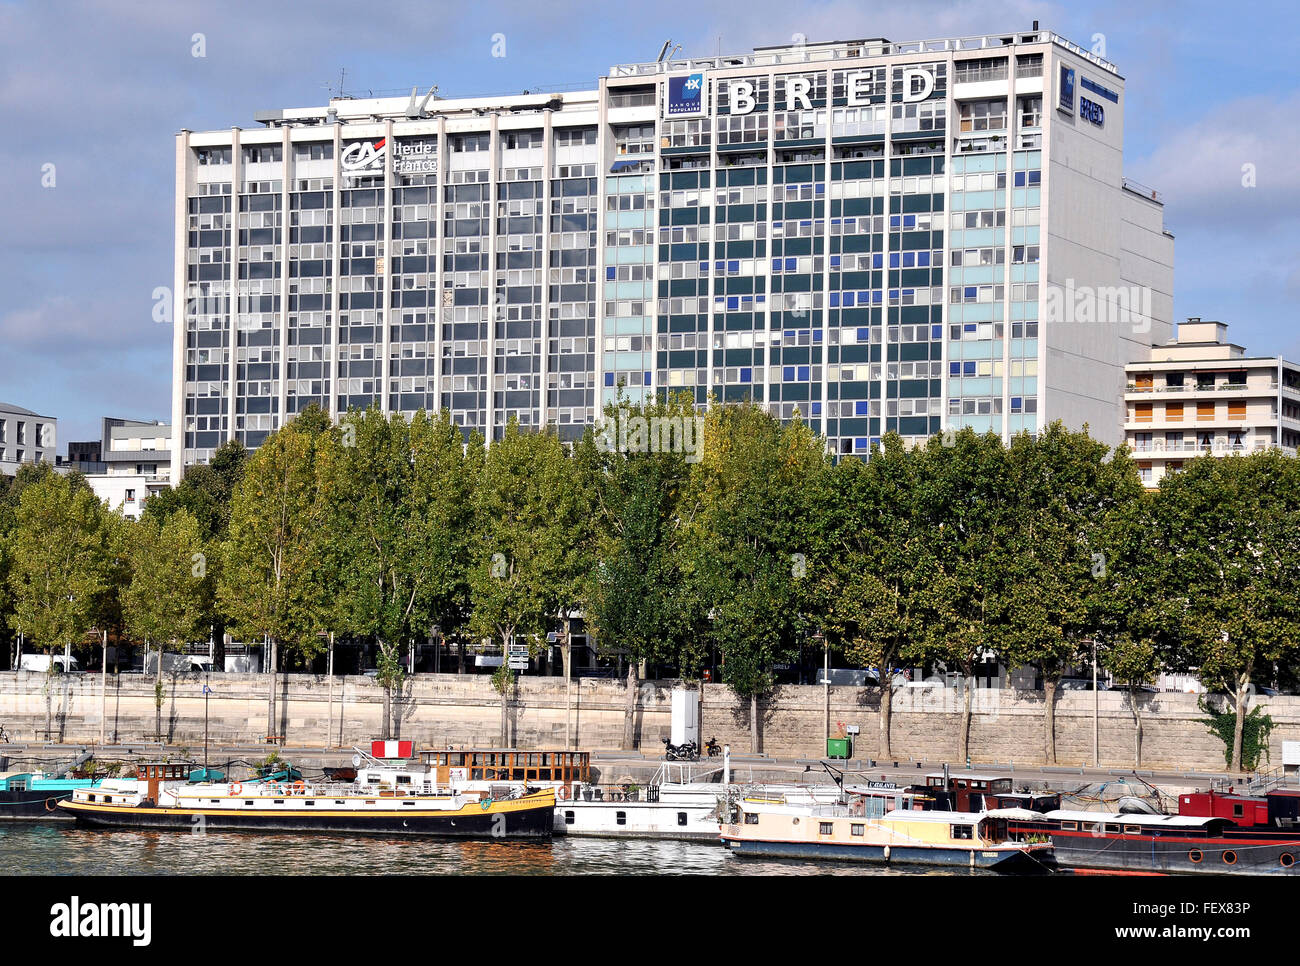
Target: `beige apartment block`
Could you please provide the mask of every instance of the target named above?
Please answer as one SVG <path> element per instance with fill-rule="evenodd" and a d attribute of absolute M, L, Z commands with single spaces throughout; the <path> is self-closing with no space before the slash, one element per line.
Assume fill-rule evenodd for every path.
<path fill-rule="evenodd" d="M 1243 347 L 1228 341 L 1226 323 L 1191 318 L 1179 325 L 1175 339 L 1151 349 L 1149 361 L 1127 364 L 1125 439 L 1139 467 L 1144 484 L 1155 488 L 1166 473 L 1179 471 L 1186 460 L 1205 454 L 1222 456 L 1262 451 L 1276 447 L 1294 457 L 1300 444 L 1300 366 L 1276 357 L 1248 356 Z"/>

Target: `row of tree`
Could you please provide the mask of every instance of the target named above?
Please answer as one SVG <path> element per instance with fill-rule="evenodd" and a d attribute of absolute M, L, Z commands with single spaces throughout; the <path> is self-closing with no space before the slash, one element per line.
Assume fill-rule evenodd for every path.
<path fill-rule="evenodd" d="M 994 655 L 1010 667 L 1035 667 L 1044 688 L 1044 758 L 1054 762 L 1056 685 L 1094 649 L 1113 677 L 1136 686 L 1164 670 L 1197 670 L 1203 681 L 1231 693 L 1237 721 L 1232 765 L 1241 767 L 1242 723 L 1253 682 L 1293 656 L 1300 636 L 1300 483 L 1296 461 L 1274 452 L 1229 459 L 1200 458 L 1147 493 L 1126 453 L 1058 425 L 1011 442 L 963 430 L 910 449 L 891 435 L 869 461 L 828 459 L 824 443 L 799 421 L 783 425 L 757 406 L 711 406 L 697 446 L 658 445 L 642 431 L 627 438 L 590 432 L 574 445 L 512 425 L 490 448 L 442 415 L 351 412 L 336 425 L 315 408 L 299 415 L 251 454 L 230 443 L 177 487 L 151 498 L 138 524 L 107 511 L 77 478 L 25 469 L 0 498 L 0 603 L 13 630 L 47 651 L 80 642 L 90 630 L 112 628 L 161 650 L 206 637 L 211 625 L 267 645 L 269 734 L 275 734 L 276 673 L 285 662 L 313 659 L 337 634 L 375 644 L 387 722 L 406 647 L 429 638 L 528 645 L 536 655 L 552 633 L 570 678 L 572 621 L 580 615 L 603 649 L 627 659 L 626 746 L 633 746 L 638 667 L 647 661 L 696 678 L 708 654 L 721 655 L 723 681 L 750 704 L 750 733 L 758 735 L 758 701 L 774 687 L 773 668 L 809 648 L 829 648 L 839 662 L 880 671 L 880 755 L 889 757 L 893 668 L 923 665 L 962 673 L 959 755 L 968 757 L 972 686 L 977 667 Z M 686 399 L 608 413 L 679 426 L 696 416 Z M 1141 757 L 1142 707 L 1133 699 L 1136 758 Z"/>

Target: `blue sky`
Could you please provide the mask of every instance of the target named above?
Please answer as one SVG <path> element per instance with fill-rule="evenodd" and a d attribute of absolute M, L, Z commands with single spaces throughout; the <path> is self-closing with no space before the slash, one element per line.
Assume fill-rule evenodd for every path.
<path fill-rule="evenodd" d="M 804 35 L 811 41 L 883 36 L 896 41 L 1026 30 L 1034 20 L 1090 49 L 1099 43 L 1126 79 L 1125 173 L 1164 192 L 1166 225 L 1176 236 L 1175 319 L 1196 315 L 1228 321 L 1231 337 L 1254 353 L 1300 357 L 1300 85 L 1294 50 L 1300 19 L 1295 3 L 1052 3 L 1018 0 L 929 3 L 660 0 L 651 4 L 586 3 L 290 2 L 0 1 L 0 399 L 58 417 L 61 453 L 69 440 L 96 438 L 101 415 L 169 419 L 171 328 L 152 321 L 153 290 L 172 283 L 173 134 L 181 128 L 255 127 L 254 110 L 323 104 L 344 67 L 348 92 L 358 94 L 438 84 L 444 96 L 504 93 L 547 87 L 590 85 L 613 64 L 652 60 L 669 37 L 688 55 L 743 51 Z M 504 34 L 506 57 L 492 57 L 494 34 Z M 1242 187 L 1244 164 L 1254 165 L 1256 187 Z M 191 56 L 195 33 L 204 34 L 205 57 Z M 54 164 L 55 186 L 40 184 L 47 164 Z"/>

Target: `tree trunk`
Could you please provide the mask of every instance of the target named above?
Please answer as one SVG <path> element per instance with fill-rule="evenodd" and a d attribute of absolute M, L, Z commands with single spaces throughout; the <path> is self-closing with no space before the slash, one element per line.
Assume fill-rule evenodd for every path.
<path fill-rule="evenodd" d="M 1044 678 L 1045 706 L 1045 751 L 1048 764 L 1055 765 L 1057 761 L 1055 734 L 1055 712 L 1057 685 L 1057 680 Z"/>
<path fill-rule="evenodd" d="M 391 729 L 391 721 L 392 707 L 391 703 L 392 691 L 391 685 L 385 682 L 383 693 L 383 704 L 382 711 L 383 719 L 382 723 L 383 735 L 386 740 L 392 738 Z"/>
<path fill-rule="evenodd" d="M 891 734 L 892 708 L 892 693 L 893 689 L 892 674 L 887 674 L 881 685 L 881 700 L 879 722 L 879 736 L 878 753 L 881 759 L 892 759 Z"/>
<path fill-rule="evenodd" d="M 1246 710 L 1247 691 L 1250 683 L 1250 674 L 1246 673 L 1238 677 L 1238 685 L 1235 697 L 1236 718 L 1234 728 L 1231 770 L 1235 773 L 1241 773 L 1243 768 L 1244 721 Z"/>
<path fill-rule="evenodd" d="M 1133 688 L 1128 694 L 1131 708 L 1135 721 L 1135 769 L 1141 768 L 1142 762 L 1143 723 L 1138 703 L 1138 692 Z"/>
<path fill-rule="evenodd" d="M 500 692 L 501 704 L 501 748 L 509 748 L 508 721 L 507 703 L 508 689 L 503 685 Z"/>
<path fill-rule="evenodd" d="M 965 691 L 960 730 L 960 738 L 959 757 L 964 763 L 970 760 L 970 748 L 969 744 L 972 715 L 972 703 L 974 683 L 974 673 L 965 675 Z"/>
<path fill-rule="evenodd" d="M 629 659 L 627 667 L 625 715 L 623 745 L 624 749 L 631 750 L 635 749 L 635 718 L 637 698 L 637 663 L 633 660 Z"/>
<path fill-rule="evenodd" d="M 750 720 L 751 742 L 751 753 L 756 754 L 760 754 L 760 746 L 758 728 L 757 694 L 751 693 L 750 700 Z"/>
<path fill-rule="evenodd" d="M 161 709 L 163 701 L 162 683 L 163 649 L 160 645 L 157 649 L 156 679 L 155 684 L 155 704 L 156 708 L 155 725 L 155 739 L 162 742 L 161 715 Z"/>
<path fill-rule="evenodd" d="M 277 736 L 275 714 L 275 693 L 277 673 L 277 642 L 273 639 L 268 639 L 264 651 L 268 664 L 269 677 L 266 737 Z"/>

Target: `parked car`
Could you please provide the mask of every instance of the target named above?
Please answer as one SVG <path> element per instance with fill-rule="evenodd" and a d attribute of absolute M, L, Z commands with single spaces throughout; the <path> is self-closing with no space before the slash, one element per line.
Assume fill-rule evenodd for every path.
<path fill-rule="evenodd" d="M 1151 685 L 1141 684 L 1134 685 L 1126 684 L 1116 684 L 1110 687 L 1110 690 L 1135 693 L 1161 693 L 1159 689 Z"/>

